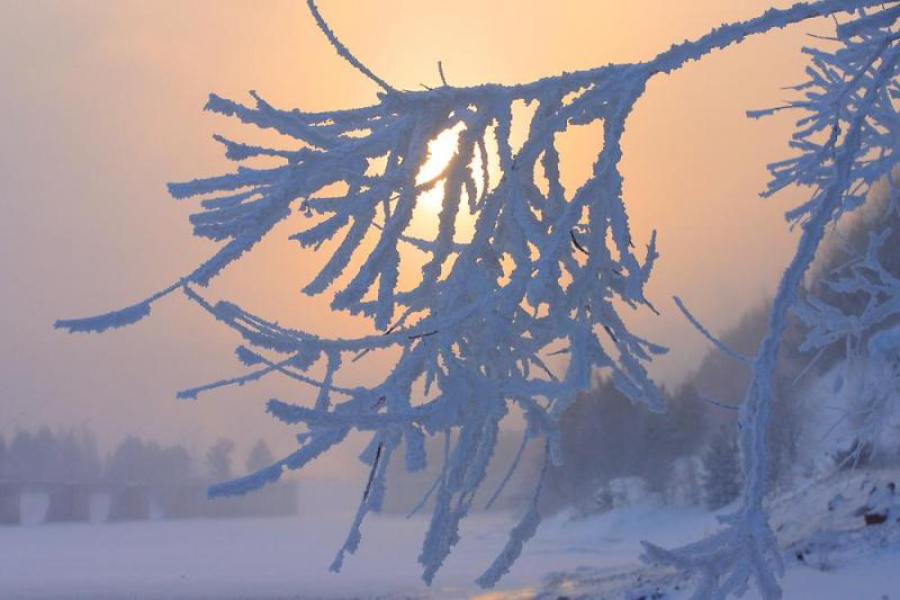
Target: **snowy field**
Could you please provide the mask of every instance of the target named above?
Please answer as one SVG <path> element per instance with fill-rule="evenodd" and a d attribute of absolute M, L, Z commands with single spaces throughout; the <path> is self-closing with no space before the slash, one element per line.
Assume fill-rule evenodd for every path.
<path fill-rule="evenodd" d="M 463 539 L 429 589 L 422 584 L 416 559 L 427 522 L 424 518 L 405 519 L 398 516 L 375 516 L 365 523 L 360 553 L 346 561 L 343 574 L 328 573 L 328 567 L 347 530 L 348 506 L 317 499 L 299 518 L 163 521 L 105 524 L 38 525 L 0 528 L 0 598 L 176 598 L 435 598 L 440 599 L 480 597 L 484 600 L 535 598 L 637 598 L 642 593 L 665 588 L 667 600 L 684 597 L 664 572 L 639 563 L 640 541 L 646 539 L 669 547 L 694 540 L 718 527 L 715 516 L 703 510 L 665 507 L 649 501 L 577 522 L 560 515 L 545 521 L 510 574 L 489 594 L 471 584 L 502 546 L 513 520 L 501 514 L 475 515 L 464 522 Z M 786 598 L 885 600 L 900 598 L 900 539 L 896 527 L 862 527 L 853 512 L 873 483 L 900 473 L 872 476 L 858 472 L 773 502 L 774 523 L 784 544 L 787 574 L 783 581 Z M 843 499 L 837 510 L 827 511 L 828 500 L 840 494 Z M 797 550 L 803 550 L 803 561 L 795 560 Z"/>
<path fill-rule="evenodd" d="M 421 583 L 416 561 L 426 521 L 420 518 L 376 517 L 366 523 L 361 551 L 345 563 L 343 574 L 328 573 L 329 563 L 343 539 L 347 522 L 337 515 L 304 518 L 149 522 L 96 525 L 82 524 L 0 528 L 0 598 L 343 598 L 408 597 L 463 598 L 484 593 L 471 583 L 502 546 L 511 521 L 503 516 L 472 516 L 465 527 L 461 541 L 430 590 Z M 701 513 L 675 513 L 647 507 L 626 510 L 587 522 L 573 523 L 559 518 L 547 521 L 498 590 L 535 589 L 548 571 L 574 569 L 582 564 L 614 570 L 636 564 L 640 538 L 651 534 L 654 540 L 678 542 L 701 533 L 703 524 L 713 525 L 710 517 Z"/>
<path fill-rule="evenodd" d="M 430 589 L 422 585 L 416 563 L 426 519 L 378 516 L 366 522 L 361 552 L 347 561 L 340 576 L 326 571 L 336 549 L 342 543 L 347 523 L 345 511 L 319 512 L 292 519 L 194 520 L 103 524 L 42 525 L 0 528 L 0 598 L 176 598 L 435 598 L 440 599 L 481 597 L 485 600 L 535 598 L 637 598 L 634 592 L 651 592 L 667 574 L 639 564 L 640 539 L 671 546 L 690 541 L 718 527 L 713 515 L 700 509 L 672 509 L 647 502 L 582 521 L 570 521 L 561 516 L 546 520 L 512 571 L 497 589 L 487 594 L 472 584 L 504 542 L 512 520 L 502 515 L 475 515 L 464 525 L 463 538 Z M 860 474 L 776 502 L 774 523 L 785 540 L 787 575 L 783 581 L 786 598 L 885 600 L 900 598 L 900 544 L 894 528 L 858 527 L 851 511 L 871 480 Z M 847 500 L 839 510 L 830 513 L 823 506 L 838 492 Z M 667 584 L 665 599 L 687 597 Z M 802 548 L 804 561 L 792 558 Z"/>

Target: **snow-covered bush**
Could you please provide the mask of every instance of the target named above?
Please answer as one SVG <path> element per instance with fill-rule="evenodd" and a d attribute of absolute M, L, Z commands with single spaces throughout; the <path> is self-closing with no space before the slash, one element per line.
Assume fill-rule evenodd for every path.
<path fill-rule="evenodd" d="M 805 405 L 801 436 L 796 464 L 797 473 L 805 478 L 827 476 L 837 470 L 871 466 L 884 467 L 900 462 L 900 411 L 893 409 L 891 397 L 874 395 L 872 389 L 882 377 L 882 369 L 866 355 L 855 356 L 852 364 L 844 359 L 837 362 L 824 372 L 813 377 L 795 391 L 792 401 Z M 870 420 L 874 411 L 879 411 L 877 421 Z M 872 401 L 879 398 L 886 401 L 873 405 Z"/>
<path fill-rule="evenodd" d="M 768 11 L 755 19 L 721 26 L 699 39 L 678 44 L 646 62 L 608 65 L 520 84 L 400 91 L 376 75 L 343 45 L 309 0 L 312 15 L 340 55 L 383 90 L 375 104 L 363 108 L 316 113 L 277 109 L 255 94 L 253 107 L 212 95 L 206 108 L 295 139 L 291 150 L 252 146 L 217 136 L 233 161 L 266 156 L 282 162 L 273 168 L 240 167 L 230 174 L 169 185 L 174 198 L 200 198 L 201 210 L 191 217 L 196 234 L 224 244 L 211 259 L 139 303 L 98 317 L 57 322 L 70 331 L 100 331 L 133 323 L 149 315 L 154 301 L 177 291 L 245 338 L 237 351 L 248 372 L 178 393 L 181 398 L 278 373 L 298 381 L 314 399 L 311 407 L 271 399 L 267 410 L 283 423 L 304 426 L 296 452 L 251 475 L 211 488 L 211 495 L 246 493 L 279 479 L 285 469 L 297 469 L 344 440 L 352 428 L 372 433 L 371 443 L 361 458 L 372 467 L 355 521 L 331 568 L 337 570 L 360 543 L 363 517 L 382 506 L 386 466 L 402 443 L 408 470 L 425 467 L 424 436 L 455 434 L 434 489 L 434 509 L 419 561 L 429 583 L 459 539 L 459 523 L 468 513 L 492 455 L 500 423 L 514 405 L 526 415 L 528 436 L 545 438 L 546 462 L 560 460 L 557 417 L 590 382 L 593 369 L 605 369 L 619 390 L 656 411 L 664 408 L 645 364 L 664 350 L 627 329 L 620 311 L 650 304 L 642 293 L 657 255 L 654 236 L 640 255 L 635 249 L 622 196 L 621 142 L 629 114 L 651 80 L 751 36 L 813 18 L 857 11 L 837 29 L 836 50 L 811 49 L 810 80 L 798 88 L 803 96 L 788 107 L 805 111 L 793 143 L 797 157 L 774 165 L 770 194 L 789 185 L 811 185 L 812 198 L 787 216 L 804 230 L 796 253 L 783 276 L 770 314 L 769 330 L 753 360 L 729 353 L 751 365 L 752 378 L 740 412 L 740 441 L 746 481 L 742 506 L 715 537 L 673 552 L 647 544 L 647 559 L 703 573 L 697 595 L 719 597 L 744 590 L 752 578 L 766 598 L 778 596 L 779 558 L 763 504 L 768 479 L 766 437 L 772 408 L 773 374 L 790 308 L 827 227 L 842 213 L 855 208 L 895 164 L 897 36 L 891 29 L 900 12 L 897 1 L 819 0 Z M 199 290 L 298 209 L 309 217 L 309 225 L 293 237 L 300 245 L 315 247 L 340 239 L 331 259 L 304 289 L 308 295 L 333 291 L 332 308 L 369 317 L 379 333 L 353 338 L 325 338 L 286 327 L 227 301 L 212 303 Z M 572 126 L 602 123 L 604 141 L 589 179 L 570 194 L 560 184 L 557 136 Z M 534 498 L 499 556 L 478 581 L 488 587 L 506 573 L 539 523 L 538 501 L 546 466 L 535 486 Z M 372 386 L 341 386 L 341 376 L 357 356 L 375 351 L 395 351 L 396 364 Z M 444 194 L 438 227 L 431 237 L 415 237 L 408 226 L 420 195 L 433 189 Z M 431 141 L 448 131 L 457 141 L 454 155 L 440 172 L 423 176 Z M 511 146 L 512 105 L 518 101 L 535 107 L 523 145 Z M 414 254 L 425 263 L 422 280 L 409 290 L 398 287 L 399 273 Z M 464 240 L 454 228 L 461 210 L 474 219 L 474 234 Z M 554 373 L 545 360 L 556 353 L 568 356 L 565 373 Z M 487 177 L 490 146 L 503 176 L 496 182 Z M 368 234 L 378 241 L 360 257 L 360 244 Z M 677 302 L 703 333 L 718 342 Z M 341 273 L 350 279 L 336 287 Z"/>
<path fill-rule="evenodd" d="M 601 486 L 594 494 L 594 509 L 599 512 L 603 512 L 617 508 L 634 505 L 648 496 L 647 482 L 639 476 L 628 476 L 613 479 Z"/>

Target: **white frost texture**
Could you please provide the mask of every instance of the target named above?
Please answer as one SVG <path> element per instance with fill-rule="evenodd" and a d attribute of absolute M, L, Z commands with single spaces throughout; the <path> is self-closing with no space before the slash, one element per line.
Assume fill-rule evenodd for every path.
<path fill-rule="evenodd" d="M 763 598 L 779 597 L 779 557 L 763 500 L 767 491 L 765 435 L 772 407 L 773 374 L 789 311 L 796 306 L 812 330 L 812 347 L 900 312 L 898 286 L 879 271 L 876 259 L 866 260 L 846 283 L 874 296 L 872 314 L 848 320 L 812 297 L 797 305 L 800 286 L 825 232 L 840 215 L 861 205 L 873 184 L 891 176 L 900 128 L 896 112 L 898 51 L 894 23 L 900 12 L 897 1 L 820 0 L 768 11 L 748 21 L 724 25 L 695 40 L 678 44 L 647 62 L 608 65 L 516 85 L 444 86 L 422 91 L 399 91 L 373 73 L 336 38 L 312 0 L 307 0 L 313 17 L 339 54 L 382 89 L 375 104 L 356 109 L 314 113 L 273 107 L 255 92 L 249 106 L 211 94 L 206 109 L 292 138 L 293 150 L 254 146 L 216 136 L 234 162 L 265 156 L 280 161 L 274 168 L 240 167 L 228 174 L 169 185 L 172 197 L 197 200 L 201 208 L 191 216 L 195 234 L 223 244 L 212 257 L 168 287 L 129 307 L 93 318 L 59 321 L 56 326 L 84 333 L 128 325 L 148 316 L 155 300 L 177 291 L 245 339 L 237 353 L 247 372 L 178 393 L 186 399 L 225 385 L 245 384 L 275 373 L 294 379 L 311 400 L 306 406 L 272 399 L 267 409 L 275 419 L 302 427 L 296 451 L 252 475 L 212 487 L 210 495 L 243 494 L 279 479 L 285 469 L 298 469 L 339 443 L 354 429 L 371 433 L 371 443 L 361 458 L 372 468 L 355 519 L 331 567 L 340 571 L 345 555 L 358 550 L 364 516 L 381 508 L 388 464 L 402 447 L 408 470 L 425 468 L 425 436 L 446 436 L 450 443 L 443 468 L 433 488 L 433 512 L 419 558 L 425 582 L 430 582 L 460 538 L 460 522 L 467 516 L 493 453 L 501 421 L 514 406 L 526 415 L 530 438 L 543 438 L 548 461 L 560 461 L 557 418 L 601 368 L 624 394 L 658 412 L 665 409 L 645 365 L 665 349 L 630 332 L 619 312 L 649 304 L 643 292 L 658 253 L 653 237 L 645 249 L 634 248 L 622 196 L 621 143 L 629 115 L 652 78 L 672 74 L 685 64 L 751 36 L 818 17 L 841 16 L 830 50 L 810 50 L 809 79 L 796 88 L 798 98 L 785 108 L 802 112 L 792 144 L 795 156 L 772 166 L 771 193 L 794 184 L 811 188 L 810 199 L 787 216 L 802 232 L 797 251 L 781 280 L 770 317 L 769 330 L 755 357 L 736 357 L 749 363 L 754 373 L 740 415 L 745 490 L 740 507 L 725 519 L 729 527 L 702 541 L 670 552 L 647 543 L 645 559 L 697 574 L 696 598 L 720 598 L 755 585 Z M 355 338 L 327 338 L 287 327 L 226 301 L 209 303 L 201 289 L 272 231 L 275 225 L 299 210 L 310 224 L 292 236 L 300 246 L 317 248 L 331 239 L 338 245 L 323 268 L 302 290 L 308 295 L 331 293 L 333 309 L 367 317 L 379 333 Z M 602 123 L 603 143 L 587 182 L 569 194 L 562 187 L 556 137 L 572 126 Z M 490 587 L 508 570 L 538 526 L 539 479 L 532 502 L 498 557 L 477 581 Z M 377 385 L 340 387 L 338 375 L 364 353 L 392 350 L 398 358 Z M 416 238 L 409 229 L 413 212 L 423 193 L 441 189 L 442 205 L 434 235 Z M 448 130 L 458 132 L 452 159 L 429 179 L 420 176 L 432 140 Z M 514 150 L 510 138 L 514 102 L 534 107 L 523 144 Z M 414 253 L 425 258 L 422 281 L 407 291 L 397 286 L 402 264 Z M 474 219 L 474 233 L 463 242 L 454 227 L 462 210 Z M 546 363 L 554 353 L 567 356 L 565 372 L 555 373 Z M 494 153 L 501 177 L 491 181 L 486 166 Z M 358 252 L 365 237 L 376 238 L 373 248 Z M 346 192 L 329 194 L 336 184 Z"/>

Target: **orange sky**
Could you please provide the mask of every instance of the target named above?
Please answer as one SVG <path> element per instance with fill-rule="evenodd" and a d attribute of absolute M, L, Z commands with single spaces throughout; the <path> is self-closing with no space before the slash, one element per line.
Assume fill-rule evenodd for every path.
<path fill-rule="evenodd" d="M 13 418 L 16 424 L 90 425 L 112 440 L 130 432 L 173 440 L 192 439 L 198 448 L 222 434 L 246 441 L 266 435 L 282 450 L 290 446 L 292 432 L 268 421 L 261 402 L 284 389 L 277 382 L 209 396 L 196 403 L 175 403 L 174 390 L 238 373 L 233 337 L 176 296 L 161 303 L 151 318 L 130 329 L 101 336 L 70 336 L 50 330 L 55 318 L 86 315 L 132 303 L 191 269 L 214 249 L 209 242 L 193 239 L 186 218 L 194 205 L 167 198 L 164 183 L 218 173 L 231 167 L 210 137 L 214 131 L 252 141 L 255 134 L 201 109 L 209 92 L 244 101 L 252 88 L 275 105 L 316 110 L 372 103 L 376 87 L 336 57 L 299 1 L 169 0 L 163 2 L 79 0 L 0 2 L 0 205 L 0 279 L 5 282 L 0 315 L 1 428 Z M 625 193 L 636 240 L 644 242 L 657 227 L 660 256 L 648 295 L 664 316 L 639 313 L 632 319 L 640 333 L 673 349 L 652 370 L 662 381 L 676 383 L 701 360 L 707 346 L 677 312 L 668 297 L 677 292 L 712 331 L 722 331 L 770 293 L 794 243 L 780 215 L 802 197 L 793 191 L 769 201 L 756 196 L 766 182 L 765 163 L 783 157 L 791 123 L 789 114 L 757 123 L 744 118 L 744 110 L 778 104 L 786 93 L 778 89 L 801 80 L 804 62 L 798 51 L 808 32 L 827 32 L 828 23 L 811 23 L 755 39 L 652 81 L 630 120 L 624 140 Z M 451 85 L 525 81 L 567 70 L 648 58 L 677 41 L 695 37 L 722 22 L 755 16 L 771 3 L 753 0 L 566 1 L 562 2 L 465 0 L 452 2 L 320 0 L 322 13 L 345 43 L 379 75 L 401 89 L 437 84 L 439 59 Z M 288 223 L 247 260 L 227 272 L 213 289 L 285 322 L 325 331 L 347 331 L 357 326 L 352 319 L 333 315 L 298 292 L 324 257 L 305 255 L 283 239 L 297 228 Z M 595 157 L 597 139 L 588 131 L 573 136 L 567 154 L 572 182 L 584 175 Z"/>

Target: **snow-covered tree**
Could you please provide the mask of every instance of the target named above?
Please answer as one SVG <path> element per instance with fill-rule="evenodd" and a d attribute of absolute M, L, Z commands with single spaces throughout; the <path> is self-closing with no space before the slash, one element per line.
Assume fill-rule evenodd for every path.
<path fill-rule="evenodd" d="M 840 199 L 835 204 L 832 221 L 860 206 L 851 223 L 852 240 L 835 230 L 832 236 L 841 252 L 826 262 L 830 268 L 792 310 L 810 330 L 801 349 L 816 353 L 816 358 L 831 348 L 842 347 L 844 352 L 844 374 L 836 380 L 835 392 L 849 384 L 856 399 L 848 416 L 857 433 L 857 443 L 845 460 L 858 463 L 866 450 L 874 448 L 883 434 L 900 390 L 900 328 L 900 262 L 897 251 L 900 240 L 900 200 L 896 154 L 900 145 L 900 115 L 896 109 L 900 90 L 891 60 L 896 61 L 897 34 L 892 27 L 895 8 L 837 28 L 841 38 L 833 51 L 812 51 L 811 79 L 801 87 L 805 96 L 792 105 L 812 113 L 795 136 L 795 146 L 803 150 L 796 160 L 775 167 L 777 186 L 793 182 L 822 187 L 834 178 L 829 165 L 837 162 L 837 154 L 827 162 L 818 158 L 837 151 L 840 139 L 853 142 L 854 151 L 844 168 Z M 802 218 L 802 209 L 793 217 Z"/>
<path fill-rule="evenodd" d="M 723 426 L 712 438 L 702 457 L 703 472 L 701 476 L 705 502 L 709 508 L 715 510 L 727 505 L 739 497 L 741 489 L 741 471 L 738 445 L 736 434 Z"/>
<path fill-rule="evenodd" d="M 399 90 L 369 70 L 336 36 L 310 0 L 311 14 L 341 57 L 382 88 L 376 103 L 362 108 L 315 113 L 274 108 L 254 92 L 252 107 L 212 95 L 206 109 L 294 138 L 296 147 L 287 150 L 248 145 L 217 136 L 233 161 L 263 156 L 281 161 L 272 168 L 240 167 L 230 174 L 169 185 L 174 198 L 199 198 L 201 210 L 190 217 L 197 235 L 224 243 L 214 257 L 135 305 L 97 317 L 57 322 L 70 331 L 100 331 L 133 323 L 147 316 L 156 300 L 177 291 L 245 338 L 236 353 L 248 368 L 247 373 L 180 392 L 182 398 L 280 373 L 310 389 L 311 407 L 272 399 L 267 410 L 280 421 L 304 427 L 298 450 L 249 476 L 211 488 L 212 495 L 244 493 L 279 479 L 285 469 L 297 469 L 344 440 L 351 429 L 371 432 L 371 443 L 361 458 L 372 467 L 355 521 L 331 568 L 337 570 L 360 543 L 362 518 L 382 505 L 387 464 L 402 445 L 408 470 L 425 467 L 424 436 L 447 435 L 453 442 L 435 487 L 432 518 L 419 560 L 429 583 L 459 539 L 459 523 L 468 513 L 491 458 L 500 422 L 514 405 L 528 418 L 527 436 L 545 438 L 547 461 L 560 461 L 557 417 L 590 382 L 593 369 L 604 369 L 621 392 L 659 412 L 665 407 L 645 368 L 649 360 L 666 350 L 630 332 L 620 311 L 650 305 L 643 292 L 657 255 L 654 235 L 640 255 L 632 239 L 622 195 L 622 137 L 629 115 L 651 80 L 751 36 L 818 17 L 845 15 L 833 41 L 836 50 L 811 49 L 810 80 L 798 88 L 803 97 L 786 107 L 805 111 L 792 144 L 798 156 L 774 165 L 770 194 L 789 185 L 812 186 L 812 197 L 787 216 L 803 230 L 797 249 L 781 280 L 769 318 L 769 330 L 752 359 L 723 348 L 753 371 L 739 419 L 745 485 L 740 508 L 714 537 L 672 552 L 647 544 L 646 558 L 700 574 L 698 596 L 720 597 L 744 590 L 752 578 L 764 597 L 778 597 L 779 556 L 763 505 L 768 479 L 766 439 L 773 402 L 773 373 L 791 307 L 826 230 L 841 213 L 853 210 L 894 167 L 897 37 L 892 28 L 900 10 L 897 1 L 815 0 L 717 28 L 701 38 L 676 45 L 645 62 L 608 65 L 513 85 L 443 86 L 423 91 Z M 301 245 L 316 248 L 333 239 L 338 247 L 303 292 L 310 294 L 333 293 L 332 308 L 368 317 L 379 332 L 354 338 L 327 338 L 288 328 L 227 301 L 210 302 L 200 290 L 294 211 L 308 216 L 308 225 L 292 237 Z M 560 181 L 557 136 L 570 127 L 602 123 L 603 145 L 588 179 L 578 190 L 566 191 Z M 477 582 L 490 587 L 505 573 L 537 528 L 544 467 L 536 485 L 533 499 L 502 552 Z M 369 386 L 341 386 L 341 375 L 362 354 L 382 351 L 398 358 L 381 381 Z M 408 229 L 418 199 L 432 189 L 443 193 L 439 224 L 431 236 L 417 237 Z M 455 137 L 455 154 L 438 173 L 423 174 L 433 140 L 442 134 Z M 514 150 L 509 137 L 516 101 L 535 107 L 524 143 Z M 422 281 L 407 290 L 399 286 L 399 273 L 414 258 L 424 262 Z M 465 238 L 454 227 L 462 210 L 473 216 L 474 232 Z M 546 359 L 561 353 L 569 359 L 564 373 L 553 372 Z M 487 164 L 495 160 L 502 176 L 491 179 Z M 721 344 L 677 303 L 710 340 Z M 360 250 L 366 237 L 375 239 L 374 247 Z"/>
<path fill-rule="evenodd" d="M 34 437 L 31 432 L 19 429 L 12 438 L 6 452 L 6 457 L 5 477 L 14 480 L 27 480 L 35 478 L 37 469 L 34 458 Z"/>
<path fill-rule="evenodd" d="M 246 462 L 246 468 L 248 472 L 255 472 L 272 464 L 275 459 L 267 443 L 263 440 L 258 440 L 251 449 Z"/>
<path fill-rule="evenodd" d="M 209 476 L 218 481 L 226 480 L 232 478 L 232 453 L 235 447 L 234 441 L 226 438 L 221 438 L 208 449 L 206 457 L 206 463 Z"/>

